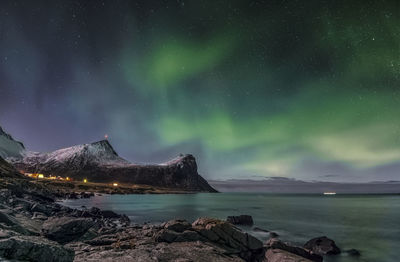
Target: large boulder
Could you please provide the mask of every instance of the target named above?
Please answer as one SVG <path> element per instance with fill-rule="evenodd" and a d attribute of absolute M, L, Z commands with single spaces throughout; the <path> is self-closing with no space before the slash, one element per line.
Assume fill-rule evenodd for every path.
<path fill-rule="evenodd" d="M 265 258 L 264 258 L 263 262 L 313 262 L 310 260 L 305 258 L 281 249 L 268 249 L 265 254 Z"/>
<path fill-rule="evenodd" d="M 190 223 L 189 224 L 186 220 L 182 220 L 176 219 L 175 220 L 171 220 L 165 223 L 164 228 L 170 230 L 177 232 L 184 232 L 184 231 L 189 229 L 192 227 Z"/>
<path fill-rule="evenodd" d="M 76 240 L 85 234 L 95 223 L 92 219 L 88 218 L 64 217 L 51 217 L 43 223 L 42 230 L 42 234 L 49 239 L 56 241 L 60 243 L 65 243 Z"/>
<path fill-rule="evenodd" d="M 341 250 L 338 248 L 333 240 L 326 237 L 327 236 L 323 236 L 321 237 L 317 237 L 310 240 L 303 246 L 308 249 L 313 251 L 315 253 L 321 255 L 333 255 L 341 253 Z"/>
<path fill-rule="evenodd" d="M 2 239 L 0 239 L 0 256 L 7 259 L 11 259 L 21 261 L 29 261 L 38 262 L 42 261 L 51 262 L 69 262 L 74 260 L 74 251 L 67 249 L 60 245 L 54 242 L 45 239 L 40 237 L 30 236 L 13 236 L 13 237 Z"/>
<path fill-rule="evenodd" d="M 239 255 L 242 258 L 248 261 L 254 261 L 259 257 L 263 255 L 263 245 L 261 241 L 254 237 L 242 231 L 231 224 L 227 222 L 216 219 L 208 218 L 199 218 L 192 224 L 192 228 L 209 241 L 212 242 L 217 243 L 226 249 L 230 253 Z"/>
<path fill-rule="evenodd" d="M 247 225 L 252 226 L 254 224 L 252 216 L 248 215 L 240 215 L 238 216 L 228 216 L 227 218 L 227 222 L 228 222 L 235 225 Z"/>
<path fill-rule="evenodd" d="M 307 259 L 316 262 L 322 262 L 323 260 L 322 256 L 315 254 L 311 251 L 307 249 L 300 247 L 291 245 L 287 243 L 285 243 L 275 238 L 272 238 L 266 242 L 266 248 L 268 249 L 279 250 L 283 250 L 296 255 Z M 276 253 L 278 252 L 274 252 L 272 253 Z"/>

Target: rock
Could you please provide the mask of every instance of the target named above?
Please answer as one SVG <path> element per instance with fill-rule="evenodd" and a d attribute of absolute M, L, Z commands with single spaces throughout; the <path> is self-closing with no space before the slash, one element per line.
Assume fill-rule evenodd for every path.
<path fill-rule="evenodd" d="M 262 261 L 267 262 L 313 262 L 310 260 L 292 253 L 288 252 L 284 250 L 276 249 L 268 249 L 265 254 L 265 260 Z"/>
<path fill-rule="evenodd" d="M 155 261 L 186 262 L 245 262 L 244 260 L 235 255 L 229 255 L 225 253 L 225 250 L 209 243 L 205 243 L 200 241 L 198 242 L 186 242 L 160 243 L 148 242 L 138 245 L 133 248 L 123 249 L 126 244 L 122 243 L 120 248 L 115 249 L 99 248 L 95 250 L 88 249 L 88 252 L 77 252 L 74 262 L 99 261 L 106 262 L 127 261 L 148 262 Z"/>
<path fill-rule="evenodd" d="M 5 239 L 0 239 L 0 256 L 8 259 L 12 259 L 24 261 L 31 261 L 62 262 L 69 262 L 74 260 L 74 251 L 67 249 L 56 243 L 39 237 L 29 236 L 15 236 Z"/>
<path fill-rule="evenodd" d="M 270 231 L 268 230 L 257 227 L 255 227 L 254 226 L 253 231 L 258 232 L 262 232 L 267 233 Z"/>
<path fill-rule="evenodd" d="M 279 250 L 283 250 L 288 252 L 315 262 L 322 262 L 323 260 L 322 256 L 315 254 L 311 251 L 303 248 L 301 247 L 293 246 L 283 242 L 277 239 L 271 239 L 266 242 L 266 248 L 268 249 Z"/>
<path fill-rule="evenodd" d="M 233 254 L 238 254 L 242 259 L 253 261 L 258 257 L 263 255 L 263 246 L 261 241 L 254 237 L 246 233 L 235 227 L 231 224 L 227 222 L 215 219 L 209 218 L 199 218 L 192 224 L 192 228 L 209 241 L 211 242 L 218 243 L 222 246 L 229 250 Z"/>
<path fill-rule="evenodd" d="M 350 256 L 358 257 L 361 256 L 360 250 L 359 252 L 357 249 L 351 249 L 349 250 L 343 251 L 346 253 Z"/>
<path fill-rule="evenodd" d="M 197 241 L 201 239 L 202 238 L 197 232 L 189 230 L 186 230 L 177 236 L 177 238 L 173 241 L 176 242 L 186 242 Z"/>
<path fill-rule="evenodd" d="M 46 215 L 40 212 L 34 212 L 32 218 L 32 219 L 43 220 L 47 220 L 48 218 Z"/>
<path fill-rule="evenodd" d="M 56 241 L 60 243 L 66 243 L 77 239 L 85 234 L 95 223 L 92 219 L 88 218 L 63 217 L 62 217 L 52 217 L 45 221 L 42 227 L 42 234 L 49 239 Z"/>
<path fill-rule="evenodd" d="M 64 196 L 68 199 L 78 199 L 78 194 L 74 193 L 76 192 L 72 192 L 67 194 Z"/>
<path fill-rule="evenodd" d="M 44 205 L 37 203 L 35 203 L 31 208 L 31 212 L 38 212 L 42 213 L 46 215 L 50 215 L 51 211 L 51 210 Z"/>
<path fill-rule="evenodd" d="M 280 235 L 275 232 L 270 232 L 269 235 L 270 238 L 275 238 L 279 236 Z"/>
<path fill-rule="evenodd" d="M 189 224 L 186 220 L 182 220 L 176 219 L 177 220 L 172 220 L 165 223 L 164 228 L 170 230 L 177 232 L 183 232 L 186 230 L 191 228 L 192 227 L 190 223 Z"/>
<path fill-rule="evenodd" d="M 334 241 L 330 239 L 325 236 L 320 237 L 314 238 L 308 241 L 304 246 L 306 248 L 313 251 L 315 253 L 321 255 L 333 255 L 341 253 L 340 249 L 337 247 Z"/>
<path fill-rule="evenodd" d="M 114 212 L 110 210 L 103 210 L 105 211 L 101 211 L 100 213 L 103 218 L 119 218 L 120 216 Z"/>
<path fill-rule="evenodd" d="M 239 216 L 228 216 L 227 218 L 227 222 L 228 222 L 235 225 L 248 225 L 250 226 L 254 224 L 252 217 L 248 215 L 241 215 Z"/>
<path fill-rule="evenodd" d="M 171 230 L 165 229 L 156 233 L 155 237 L 155 241 L 160 242 L 165 242 L 172 243 L 177 238 L 179 234 L 176 232 Z"/>

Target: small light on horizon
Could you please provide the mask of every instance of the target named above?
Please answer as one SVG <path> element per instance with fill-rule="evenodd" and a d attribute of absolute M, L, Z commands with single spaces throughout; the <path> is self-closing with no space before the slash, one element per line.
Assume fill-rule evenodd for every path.
<path fill-rule="evenodd" d="M 84 179 L 83 182 L 86 183 L 87 183 L 87 179 Z"/>
<path fill-rule="evenodd" d="M 113 186 L 116 187 L 118 186 L 118 183 L 113 183 Z"/>
<path fill-rule="evenodd" d="M 104 138 L 107 139 L 108 139 L 109 135 L 108 137 L 108 134 L 105 134 Z"/>

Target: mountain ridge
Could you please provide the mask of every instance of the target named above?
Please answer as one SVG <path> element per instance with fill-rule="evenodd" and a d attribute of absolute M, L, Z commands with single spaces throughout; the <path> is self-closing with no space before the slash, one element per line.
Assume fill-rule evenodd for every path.
<path fill-rule="evenodd" d="M 164 163 L 156 164 L 134 164 L 120 157 L 108 140 L 102 140 L 91 143 L 78 145 L 60 149 L 48 153 L 34 152 L 24 150 L 19 157 L 8 157 L 7 160 L 9 162 L 22 173 L 41 173 L 47 176 L 54 176 L 69 177 L 75 180 L 81 180 L 85 179 L 94 182 L 114 183 L 112 182 L 138 184 L 200 192 L 217 192 L 197 171 L 197 165 L 195 157 L 189 154 L 182 154 L 175 158 Z"/>

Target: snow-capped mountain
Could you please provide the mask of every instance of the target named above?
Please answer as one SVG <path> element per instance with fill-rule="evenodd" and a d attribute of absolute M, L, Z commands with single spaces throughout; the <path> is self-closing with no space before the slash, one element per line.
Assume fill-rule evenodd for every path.
<path fill-rule="evenodd" d="M 104 140 L 89 144 L 78 145 L 57 150 L 50 153 L 26 152 L 23 162 L 30 165 L 39 167 L 44 166 L 47 168 L 55 168 L 59 169 L 61 168 L 69 170 L 79 170 L 86 167 L 90 167 L 99 165 L 110 166 L 126 165 L 130 162 L 118 156 L 118 155 L 107 140 Z"/>
<path fill-rule="evenodd" d="M 14 140 L 12 136 L 7 133 L 0 127 L 0 157 L 5 158 L 3 159 L 10 158 L 20 158 L 24 155 L 25 151 L 25 147 L 24 146 L 21 142 Z"/>
<path fill-rule="evenodd" d="M 96 182 L 112 182 L 140 184 L 171 188 L 183 190 L 215 192 L 215 190 L 197 172 L 197 166 L 195 158 L 191 155 L 182 155 L 172 160 L 162 164 L 148 165 L 141 165 L 133 164 L 119 156 L 107 140 L 103 140 L 89 144 L 78 145 L 48 153 L 44 153 L 26 152 L 22 159 L 14 159 L 13 164 L 19 171 L 30 173 L 42 173 L 45 175 L 68 177 L 78 180 L 86 179 Z"/>

